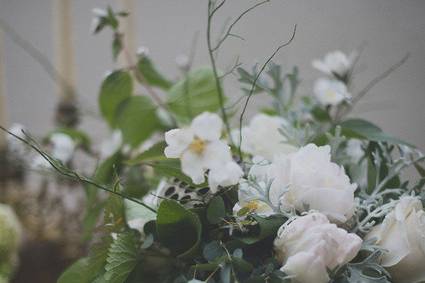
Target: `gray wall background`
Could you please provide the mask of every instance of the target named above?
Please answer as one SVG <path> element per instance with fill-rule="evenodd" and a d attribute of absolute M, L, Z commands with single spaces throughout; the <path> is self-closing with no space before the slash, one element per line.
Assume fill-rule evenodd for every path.
<path fill-rule="evenodd" d="M 377 85 L 359 105 L 352 115 L 372 120 L 389 133 L 401 137 L 425 150 L 425 0 L 272 0 L 270 4 L 262 6 L 243 19 L 235 30 L 245 41 L 231 39 L 223 45 L 219 62 L 220 67 L 224 69 L 232 64 L 238 54 L 245 67 L 264 60 L 279 44 L 287 40 L 295 23 L 299 26 L 294 42 L 277 55 L 275 61 L 283 64 L 289 68 L 296 64 L 300 68 L 302 81 L 301 94 L 311 94 L 313 82 L 321 74 L 311 68 L 311 60 L 323 56 L 326 52 L 338 49 L 348 52 L 360 46 L 365 48 L 360 59 L 354 87 L 360 89 L 371 79 L 410 52 L 410 59 L 386 80 Z M 208 64 L 205 40 L 206 14 L 206 0 L 135 0 L 137 8 L 133 13 L 137 24 L 136 44 L 149 47 L 151 56 L 161 70 L 171 77 L 175 77 L 179 74 L 175 64 L 175 56 L 189 51 L 194 33 L 200 32 L 194 66 Z M 5 42 L 6 80 L 8 112 L 8 121 L 24 123 L 34 134 L 42 134 L 50 128 L 57 97 L 57 87 L 33 59 L 6 37 Z M 82 94 L 81 101 L 85 112 L 97 113 L 97 94 L 100 83 L 106 71 L 114 67 L 110 53 L 110 34 L 106 32 L 96 36 L 90 35 L 91 9 L 95 7 L 105 7 L 108 3 L 119 8 L 119 1 L 75 0 L 73 14 L 74 19 L 73 28 L 78 90 Z M 53 19 L 52 0 L 0 0 L 0 17 L 13 26 L 19 33 L 54 60 Z M 228 17 L 235 16 L 255 2 L 247 0 L 229 0 L 214 24 L 217 32 Z M 105 128 L 94 115 L 90 114 L 84 118 L 83 127 L 98 137 L 105 136 Z M 235 80 L 231 78 L 226 85 L 229 96 L 236 98 L 241 94 L 235 84 Z M 254 104 L 265 103 L 260 99 L 255 99 Z"/>

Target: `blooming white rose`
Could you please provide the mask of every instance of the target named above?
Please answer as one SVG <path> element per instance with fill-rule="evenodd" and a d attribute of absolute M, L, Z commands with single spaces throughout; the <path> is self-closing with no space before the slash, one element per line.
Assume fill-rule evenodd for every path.
<path fill-rule="evenodd" d="M 167 145 L 164 152 L 168 158 L 180 158 L 181 162 L 182 172 L 189 176 L 195 184 L 200 184 L 204 182 L 205 178 L 205 171 L 209 169 L 209 175 L 208 179 L 210 188 L 215 193 L 219 185 L 226 186 L 233 185 L 238 183 L 239 179 L 243 174 L 242 170 L 232 159 L 230 148 L 224 141 L 220 139 L 223 125 L 222 121 L 218 115 L 211 113 L 205 112 L 194 118 L 189 128 L 175 129 L 166 132 L 165 137 Z"/>
<path fill-rule="evenodd" d="M 314 60 L 312 63 L 313 67 L 322 72 L 328 75 L 336 75 L 340 77 L 344 77 L 348 73 L 352 67 L 354 62 L 357 55 L 353 53 L 348 56 L 340 51 L 334 51 L 326 54 L 323 60 Z"/>
<path fill-rule="evenodd" d="M 387 251 L 383 256 L 381 264 L 390 272 L 393 282 L 398 283 L 416 283 L 425 281 L 425 270 L 424 266 L 425 258 L 425 212 L 419 199 L 412 197 L 402 197 L 394 210 L 387 215 L 382 224 L 375 226 L 372 230 L 366 237 L 368 239 L 376 237 L 378 245 Z"/>
<path fill-rule="evenodd" d="M 273 206 L 285 211 L 292 207 L 301 212 L 311 210 L 316 210 L 323 213 L 333 221 L 344 222 L 353 216 L 355 208 L 354 193 L 357 184 L 351 184 L 349 179 L 345 172 L 343 167 L 339 166 L 331 161 L 330 150 L 330 146 L 323 146 L 319 147 L 313 144 L 308 144 L 294 153 L 276 158 L 271 164 L 257 164 L 252 167 L 249 173 L 250 177 L 255 179 L 260 185 L 263 184 L 271 183 L 268 198 Z M 241 187 L 245 194 L 250 195 L 253 199 L 258 198 L 258 190 L 253 186 Z"/>
<path fill-rule="evenodd" d="M 339 104 L 343 101 L 347 99 L 351 98 L 351 94 L 349 93 L 345 84 L 340 81 L 331 79 L 324 78 L 320 78 L 315 82 L 314 89 L 314 93 L 319 102 L 324 105 L 329 105 L 334 106 Z"/>
<path fill-rule="evenodd" d="M 352 260 L 357 254 L 361 247 L 362 239 L 355 234 L 349 233 L 333 224 L 331 224 L 324 214 L 317 213 L 312 213 L 298 218 L 288 224 L 285 224 L 279 229 L 278 234 L 274 242 L 274 248 L 277 256 L 283 265 L 281 270 L 289 275 L 293 276 L 293 282 L 298 283 L 326 283 L 330 280 L 327 270 L 331 270 Z"/>
<path fill-rule="evenodd" d="M 100 159 L 104 160 L 115 154 L 121 147 L 123 143 L 122 133 L 120 130 L 116 130 L 112 132 L 112 134 L 107 139 L 103 140 L 100 146 L 100 151 L 99 156 L 100 154 Z"/>
<path fill-rule="evenodd" d="M 286 138 L 279 132 L 279 129 L 289 124 L 282 117 L 271 116 L 261 113 L 254 116 L 247 127 L 242 127 L 242 137 L 241 150 L 254 156 L 260 156 L 269 160 L 273 160 L 274 156 L 282 154 L 287 154 L 296 151 L 296 147 L 288 143 Z M 239 132 L 234 132 L 233 135 L 235 140 L 239 142 Z"/>

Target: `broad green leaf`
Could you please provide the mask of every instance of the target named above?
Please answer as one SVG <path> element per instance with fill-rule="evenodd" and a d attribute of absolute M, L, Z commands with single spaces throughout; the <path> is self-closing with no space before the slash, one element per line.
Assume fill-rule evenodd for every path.
<path fill-rule="evenodd" d="M 139 60 L 137 65 L 138 69 L 143 76 L 143 77 L 149 85 L 161 88 L 165 90 L 167 90 L 172 86 L 172 82 L 163 76 L 156 68 L 150 58 L 149 58 L 145 56 L 141 56 Z"/>
<path fill-rule="evenodd" d="M 213 241 L 209 243 L 205 245 L 205 246 L 203 249 L 203 255 L 206 260 L 210 262 L 226 254 L 223 248 L 220 244 L 220 243 L 216 241 Z"/>
<path fill-rule="evenodd" d="M 160 142 L 155 144 L 151 147 L 137 156 L 132 159 L 128 161 L 125 163 L 131 166 L 142 164 L 143 162 L 154 161 L 165 160 L 167 159 L 164 154 L 164 150 L 167 144 L 163 141 Z"/>
<path fill-rule="evenodd" d="M 272 235 L 276 235 L 277 231 L 281 225 L 285 222 L 284 218 L 280 216 L 272 216 L 265 218 L 255 215 L 253 217 L 258 224 L 256 229 L 248 234 L 236 237 L 244 243 L 250 245 L 262 240 Z"/>
<path fill-rule="evenodd" d="M 104 277 L 108 283 L 121 283 L 125 282 L 127 278 L 132 271 L 135 267 L 137 263 L 138 253 L 138 238 L 136 233 L 130 232 L 126 232 L 117 235 L 117 237 L 113 242 L 109 250 L 107 260 L 106 258 L 107 263 L 105 266 L 106 274 L 105 272 Z"/>
<path fill-rule="evenodd" d="M 190 72 L 185 79 L 181 80 L 171 87 L 168 93 L 168 98 L 167 102 L 170 110 L 181 120 L 187 121 L 190 120 L 190 116 L 195 116 L 205 111 L 216 112 L 219 108 L 219 102 L 218 93 L 214 76 L 212 69 L 208 67 L 204 67 Z"/>
<path fill-rule="evenodd" d="M 137 147 L 142 142 L 149 138 L 160 126 L 160 122 L 159 122 L 155 112 L 155 107 L 147 96 L 133 96 L 128 98 L 120 104 L 117 110 L 116 120 L 118 128 L 122 131 L 123 137 L 123 141 L 133 147 Z"/>
<path fill-rule="evenodd" d="M 57 282 L 60 283 L 91 283 L 94 279 L 96 275 L 91 269 L 88 258 L 83 258 L 81 259 L 80 259 L 65 270 L 59 278 Z"/>
<path fill-rule="evenodd" d="M 219 196 L 215 196 L 209 203 L 207 209 L 207 220 L 212 224 L 216 224 L 222 221 L 222 220 L 225 216 L 226 211 L 225 210 L 225 205 L 223 199 Z"/>
<path fill-rule="evenodd" d="M 195 252 L 200 242 L 201 236 L 201 229 L 202 231 L 201 223 L 197 215 L 185 208 L 175 201 L 171 200 L 163 200 L 161 203 L 157 212 L 157 230 L 159 239 L 161 243 L 172 251 L 176 256 L 183 257 L 190 256 L 191 253 Z"/>
<path fill-rule="evenodd" d="M 387 142 L 391 143 L 409 145 L 407 146 L 413 147 L 413 146 L 403 141 L 385 134 L 381 129 L 372 123 L 368 121 L 361 119 L 349 119 L 342 122 L 340 125 L 343 131 L 343 135 L 349 138 L 353 137 L 354 138 L 361 138 L 378 142 Z M 347 130 L 352 131 L 356 136 L 351 136 Z"/>
<path fill-rule="evenodd" d="M 100 110 L 103 116 L 111 127 L 115 127 L 116 123 L 115 119 L 117 107 L 127 98 L 131 96 L 133 91 L 133 86 L 132 79 L 129 73 L 125 71 L 119 70 L 112 73 L 106 77 L 102 84 L 99 96 L 99 104 Z"/>

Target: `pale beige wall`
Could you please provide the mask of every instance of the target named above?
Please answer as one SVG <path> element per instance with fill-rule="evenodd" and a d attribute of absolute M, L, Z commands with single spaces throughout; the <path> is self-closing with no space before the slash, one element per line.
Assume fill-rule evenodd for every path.
<path fill-rule="evenodd" d="M 411 55 L 407 63 L 389 78 L 373 89 L 354 114 L 374 121 L 388 132 L 401 137 L 425 149 L 425 48 L 425 1 L 419 0 L 272 0 L 270 4 L 258 9 L 244 19 L 235 31 L 244 37 L 246 41 L 230 40 L 224 45 L 220 62 L 221 67 L 229 66 L 237 54 L 241 54 L 241 61 L 248 65 L 264 59 L 280 43 L 288 38 L 294 24 L 298 24 L 298 31 L 294 42 L 276 57 L 276 61 L 291 66 L 296 63 L 300 68 L 303 81 L 302 94 L 310 94 L 313 82 L 320 74 L 311 68 L 310 61 L 332 49 L 351 50 L 361 45 L 366 46 L 359 65 L 356 86 L 360 88 L 369 80 L 409 52 Z M 150 47 L 152 57 L 162 70 L 171 76 L 178 75 L 174 60 L 177 55 L 188 51 L 194 33 L 199 30 L 200 35 L 195 64 L 202 65 L 208 62 L 205 47 L 205 30 L 206 0 L 135 0 L 137 7 L 135 12 L 137 27 L 136 44 Z M 49 128 L 55 103 L 55 85 L 37 64 L 11 41 L 6 39 L 5 49 L 6 57 L 7 98 L 9 110 L 9 120 L 26 124 L 34 133 L 41 133 Z M 77 84 L 85 110 L 95 112 L 98 86 L 105 72 L 113 67 L 110 57 L 109 45 L 110 35 L 105 33 L 95 37 L 90 34 L 91 8 L 103 7 L 108 3 L 118 6 L 119 1 L 102 1 L 74 0 L 74 45 L 76 50 Z M 0 0 L 0 16 L 47 55 L 54 59 L 51 0 Z M 227 17 L 237 15 L 239 11 L 255 2 L 246 0 L 229 0 L 216 23 L 218 30 Z M 103 131 L 96 119 L 87 118 L 83 126 L 98 135 Z M 240 94 L 234 83 L 228 82 L 229 91 L 234 98 Z"/>

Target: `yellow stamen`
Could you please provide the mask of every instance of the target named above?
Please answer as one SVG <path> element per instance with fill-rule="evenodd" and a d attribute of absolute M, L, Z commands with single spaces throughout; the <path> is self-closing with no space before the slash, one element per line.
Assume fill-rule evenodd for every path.
<path fill-rule="evenodd" d="M 200 155 L 201 154 L 204 152 L 206 146 L 206 142 L 203 140 L 197 137 L 196 136 L 190 145 L 189 144 L 189 149 L 193 152 Z"/>
<path fill-rule="evenodd" d="M 249 201 L 245 206 L 247 208 L 251 211 L 256 211 L 260 206 L 259 202 L 255 200 L 251 200 L 253 201 Z"/>

